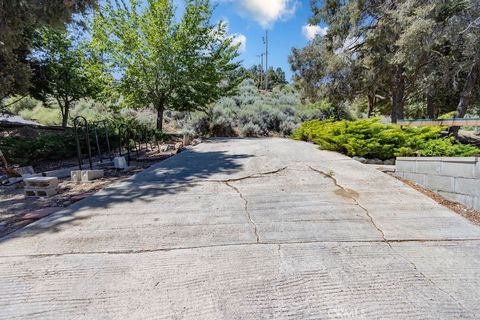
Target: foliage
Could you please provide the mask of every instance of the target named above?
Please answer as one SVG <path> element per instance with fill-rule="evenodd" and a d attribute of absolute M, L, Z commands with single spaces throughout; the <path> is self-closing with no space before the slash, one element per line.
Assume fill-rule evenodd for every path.
<path fill-rule="evenodd" d="M 158 112 L 157 127 L 161 130 L 163 123 L 163 114 L 166 109 L 181 111 L 203 110 L 211 103 L 229 92 L 234 84 L 227 82 L 227 75 L 238 67 L 238 63 L 231 63 L 238 55 L 237 50 L 238 46 L 233 45 L 232 38 L 227 36 L 227 25 L 223 22 L 211 24 L 212 11 L 209 0 L 186 0 L 183 16 L 177 19 L 172 1 L 168 0 L 148 1 L 145 5 L 139 1 L 133 0 L 128 4 L 109 0 L 95 14 L 91 46 L 101 58 L 102 69 L 111 74 L 120 74 L 121 78 L 117 85 L 110 84 L 121 93 L 125 104 L 138 108 L 153 107 Z"/>
<path fill-rule="evenodd" d="M 325 101 L 306 105 L 302 105 L 298 93 L 289 86 L 278 86 L 270 92 L 260 92 L 252 79 L 246 79 L 239 85 L 237 95 L 221 99 L 204 113 L 193 114 L 192 118 L 187 120 L 186 131 L 199 135 L 228 135 L 259 136 L 280 135 L 287 136 L 294 132 L 301 122 L 314 119 L 350 119 L 351 115 L 342 108 L 336 107 L 332 104 Z"/>
<path fill-rule="evenodd" d="M 255 86 L 259 89 L 265 89 L 266 81 L 266 77 L 268 74 L 268 85 L 267 90 L 272 90 L 277 87 L 286 85 L 289 82 L 287 82 L 285 73 L 282 68 L 279 67 L 275 69 L 273 67 L 269 67 L 266 73 L 262 65 L 255 65 L 249 68 L 241 67 L 230 75 L 234 79 L 251 79 L 255 82 Z"/>
<path fill-rule="evenodd" d="M 406 116 L 419 117 L 435 117 L 439 114 L 457 109 L 457 117 L 463 117 L 468 107 L 480 102 L 478 91 L 480 75 L 480 2 L 472 0 L 421 1 L 413 0 L 390 1 L 364 0 L 312 0 L 313 15 L 310 24 L 328 24 L 328 33 L 324 36 L 318 36 L 303 49 L 293 49 L 289 60 L 295 73 L 296 85 L 301 88 L 305 97 L 315 100 L 327 99 L 335 104 L 349 103 L 360 97 L 368 101 L 368 116 L 379 110 L 382 114 L 391 114 L 392 123 Z"/>
<path fill-rule="evenodd" d="M 18 96 L 14 96 L 5 100 L 6 111 L 17 115 L 22 111 L 25 110 L 32 110 L 41 103 L 41 102 L 29 96 L 20 97 Z"/>
<path fill-rule="evenodd" d="M 32 165 L 45 160 L 56 160 L 72 158 L 76 155 L 76 145 L 74 136 L 72 131 L 70 130 L 64 133 L 57 133 L 41 132 L 33 136 L 22 136 L 24 137 L 13 136 L 3 137 L 0 141 L 0 148 L 3 152 L 6 158 L 11 162 L 18 165 Z"/>
<path fill-rule="evenodd" d="M 48 28 L 44 28 L 39 31 L 38 38 L 36 42 L 35 62 L 36 66 L 35 73 L 35 79 L 33 83 L 35 87 L 35 97 L 40 99 L 47 105 L 53 103 L 60 108 L 62 116 L 62 126 L 66 127 L 68 122 L 71 109 L 76 102 L 83 98 L 95 96 L 97 90 L 88 76 L 85 60 L 85 51 L 78 38 L 74 38 L 65 31 L 59 31 Z"/>
<path fill-rule="evenodd" d="M 31 64 L 29 60 L 29 56 L 32 46 L 32 42 L 35 37 L 35 30 L 44 26 L 50 26 L 56 28 L 62 29 L 65 23 L 71 21 L 74 14 L 83 13 L 96 4 L 96 0 L 77 0 L 67 1 L 47 0 L 43 1 L 33 0 L 24 0 L 20 1 L 2 1 L 0 8 L 0 106 L 3 99 L 11 95 L 18 94 L 23 95 L 28 94 L 30 87 L 30 80 L 32 76 Z"/>
<path fill-rule="evenodd" d="M 43 161 L 62 160 L 72 159 L 77 156 L 76 142 L 73 128 L 68 128 L 63 131 L 48 131 L 37 129 L 20 129 L 12 134 L 4 136 L 0 139 L 0 149 L 11 163 L 18 165 L 37 165 Z M 155 130 L 153 126 L 147 126 L 140 120 L 136 117 L 136 113 L 128 115 L 113 115 L 108 118 L 106 122 L 106 127 L 108 131 L 111 150 L 118 149 L 120 140 L 119 136 L 125 137 L 125 128 L 130 128 L 132 135 L 129 143 L 132 148 L 135 142 L 141 141 L 144 142 L 167 141 L 170 137 L 159 130 Z M 107 145 L 105 137 L 107 133 L 103 124 L 97 123 L 97 131 L 100 147 L 103 152 L 107 152 Z M 92 156 L 96 156 L 97 152 L 94 136 L 93 126 L 95 122 L 89 122 L 90 128 L 90 144 Z M 87 149 L 82 132 L 80 132 L 82 154 L 87 155 Z M 60 119 L 59 113 L 57 118 Z M 125 142 L 123 144 L 125 148 Z"/>
<path fill-rule="evenodd" d="M 293 139 L 311 141 L 319 145 L 321 149 L 340 152 L 350 156 L 359 156 L 370 158 L 390 159 L 396 156 L 468 156 L 480 154 L 480 149 L 472 146 L 458 143 L 452 138 L 440 138 L 441 128 L 435 127 L 414 128 L 410 127 L 403 129 L 396 125 L 382 124 L 376 118 L 366 120 L 348 121 L 316 120 L 305 122 L 293 135 Z"/>
<path fill-rule="evenodd" d="M 47 107 L 41 104 L 39 104 L 31 110 L 27 109 L 23 109 L 18 113 L 22 118 L 40 123 L 41 124 L 52 126 L 60 125 L 62 121 L 62 117 L 60 109 Z"/>

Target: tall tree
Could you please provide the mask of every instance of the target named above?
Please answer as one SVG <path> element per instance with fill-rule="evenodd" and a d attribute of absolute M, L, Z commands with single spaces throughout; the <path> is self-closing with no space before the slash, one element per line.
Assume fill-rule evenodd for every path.
<path fill-rule="evenodd" d="M 300 50 L 296 49 L 292 52 L 291 63 L 306 90 L 331 98 L 350 99 L 359 95 L 368 96 L 369 109 L 374 108 L 378 100 L 390 100 L 392 123 L 405 116 L 405 105 L 420 101 L 426 104 L 429 116 L 433 117 L 446 102 L 451 102 L 455 96 L 464 97 L 459 101 L 457 115 L 462 116 L 472 98 L 477 80 L 477 68 L 479 39 L 478 34 L 480 23 L 479 1 L 469 0 L 402 0 L 398 1 L 388 0 L 330 0 L 320 1 L 312 0 L 312 7 L 314 14 L 311 23 L 326 23 L 329 28 L 326 37 L 316 39 L 305 48 Z M 463 90 L 457 87 L 464 83 Z"/>
<path fill-rule="evenodd" d="M 36 48 L 34 56 L 35 74 L 33 81 L 34 91 L 33 96 L 48 104 L 52 101 L 58 105 L 61 111 L 62 117 L 62 126 L 66 127 L 68 123 L 70 111 L 74 104 L 82 98 L 94 97 L 97 91 L 93 81 L 90 81 L 89 70 L 85 61 L 86 55 L 86 49 L 79 39 L 70 34 L 66 31 L 61 31 L 49 28 L 42 28 L 39 32 L 37 39 L 35 43 Z"/>
<path fill-rule="evenodd" d="M 73 0 L 69 1 L 57 0 L 47 0 L 43 1 L 33 0 L 4 0 L 0 2 L 0 106 L 4 98 L 14 94 L 28 94 L 32 72 L 28 58 L 31 51 L 34 37 L 37 29 L 43 26 L 49 26 L 59 28 L 63 28 L 65 23 L 72 20 L 72 16 L 76 13 L 83 13 L 96 4 L 96 0 Z"/>
<path fill-rule="evenodd" d="M 107 70 L 120 76 L 116 88 L 121 94 L 126 103 L 138 107 L 153 106 L 157 111 L 157 129 L 163 129 L 163 114 L 166 109 L 188 111 L 205 109 L 207 105 L 233 89 L 234 85 L 227 81 L 228 74 L 239 66 L 232 62 L 238 55 L 238 46 L 233 45 L 232 38 L 227 36 L 227 26 L 223 22 L 211 24 L 212 10 L 209 0 L 187 0 L 183 16 L 176 20 L 173 2 L 169 0 L 148 0 L 144 7 L 138 0 L 133 0 L 128 4 L 121 1 L 107 0 L 105 5 L 95 13 L 92 46 L 103 54 L 103 62 Z"/>

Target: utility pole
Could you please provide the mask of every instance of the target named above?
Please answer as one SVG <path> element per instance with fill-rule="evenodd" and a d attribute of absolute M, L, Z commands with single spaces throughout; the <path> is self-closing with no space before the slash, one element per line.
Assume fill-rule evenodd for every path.
<path fill-rule="evenodd" d="M 263 52 L 260 56 L 261 58 L 260 75 L 259 89 L 261 89 L 263 82 L 263 74 L 264 58 L 264 54 Z"/>
<path fill-rule="evenodd" d="M 268 88 L 268 81 L 269 83 L 268 74 L 268 63 L 269 49 L 268 30 L 266 30 L 266 33 L 264 38 L 263 39 L 265 46 L 265 89 L 267 92 Z"/>
<path fill-rule="evenodd" d="M 261 62 L 259 70 L 259 76 L 258 89 L 261 90 L 264 86 L 263 74 L 264 70 L 264 59 L 265 53 L 260 53 L 262 54 L 255 56 L 261 58 Z"/>

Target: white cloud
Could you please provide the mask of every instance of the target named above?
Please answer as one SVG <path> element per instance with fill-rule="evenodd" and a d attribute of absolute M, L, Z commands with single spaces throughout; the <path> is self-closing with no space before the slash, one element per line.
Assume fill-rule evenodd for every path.
<path fill-rule="evenodd" d="M 241 34 L 233 34 L 232 37 L 232 44 L 235 45 L 239 45 L 238 52 L 240 53 L 244 53 L 246 50 L 247 41 L 247 37 L 245 35 Z"/>
<path fill-rule="evenodd" d="M 321 27 L 317 25 L 312 25 L 308 24 L 303 26 L 302 31 L 305 37 L 309 40 L 313 40 L 317 35 L 324 36 L 326 35 L 328 31 L 328 27 Z"/>
<path fill-rule="evenodd" d="M 222 0 L 226 2 L 233 2 L 237 4 L 244 15 L 258 22 L 262 27 L 267 28 L 273 25 L 277 20 L 291 17 L 295 12 L 299 4 L 298 0 L 226 0 Z"/>

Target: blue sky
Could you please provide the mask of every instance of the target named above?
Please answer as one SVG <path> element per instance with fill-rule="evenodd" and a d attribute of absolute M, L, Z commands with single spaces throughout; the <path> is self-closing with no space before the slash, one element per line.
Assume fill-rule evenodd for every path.
<path fill-rule="evenodd" d="M 260 55 L 264 50 L 262 39 L 267 29 L 269 29 L 270 49 L 269 66 L 280 67 L 287 73 L 287 80 L 290 80 L 292 73 L 288 61 L 292 46 L 300 48 L 305 46 L 312 37 L 318 34 L 322 34 L 327 30 L 318 26 L 307 26 L 308 21 L 312 14 L 310 8 L 310 0 L 216 0 L 216 8 L 213 21 L 223 20 L 227 21 L 229 26 L 229 32 L 239 40 L 246 42 L 242 45 L 240 58 L 245 66 L 249 67 L 255 64 L 260 64 Z"/>

